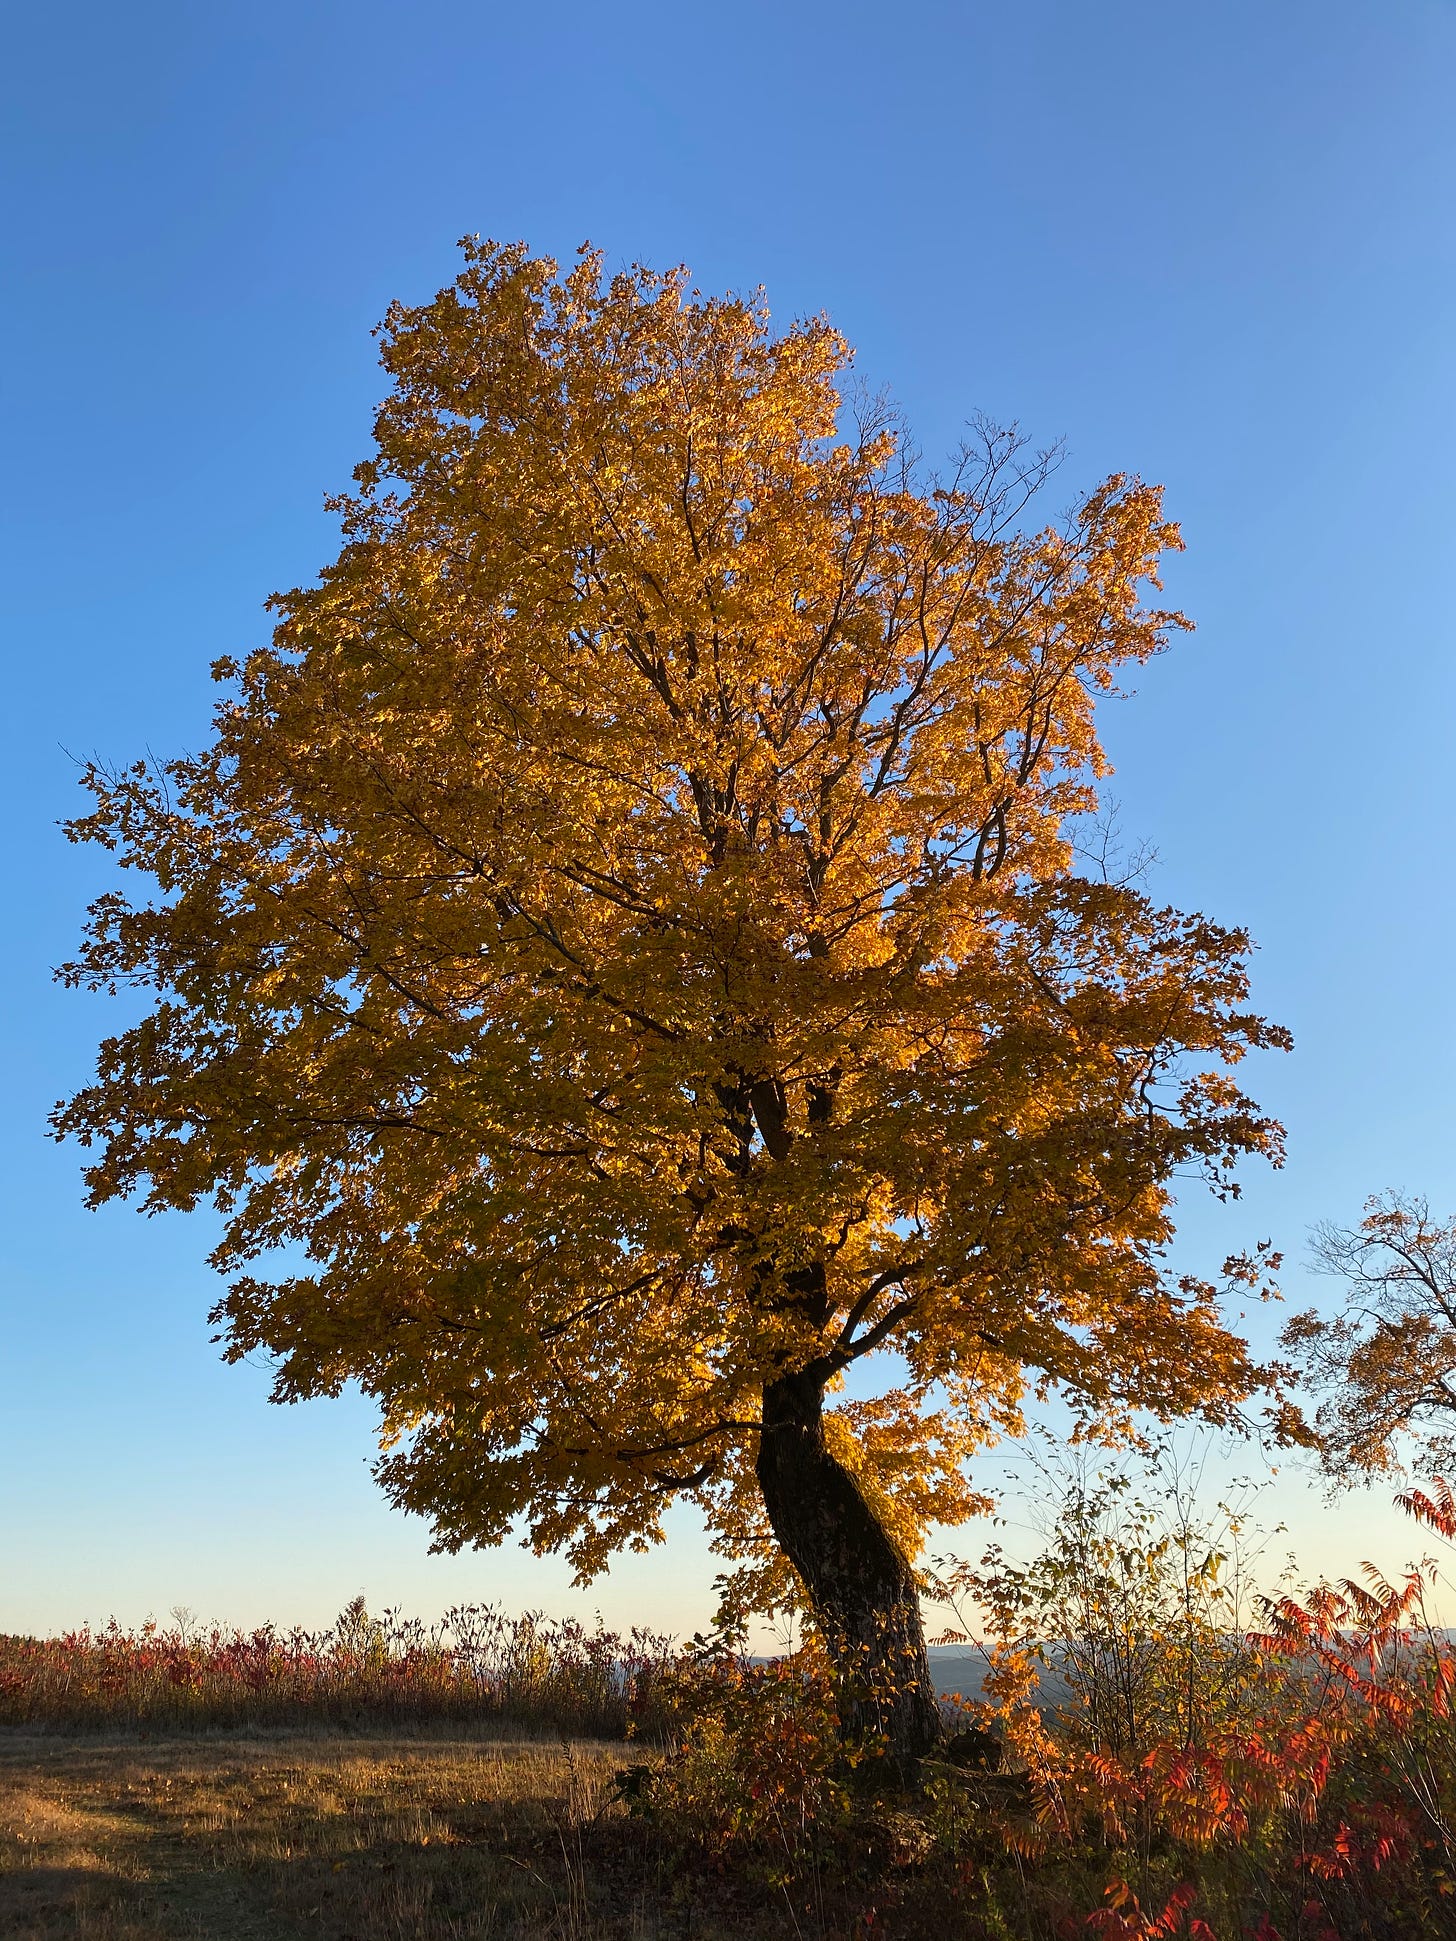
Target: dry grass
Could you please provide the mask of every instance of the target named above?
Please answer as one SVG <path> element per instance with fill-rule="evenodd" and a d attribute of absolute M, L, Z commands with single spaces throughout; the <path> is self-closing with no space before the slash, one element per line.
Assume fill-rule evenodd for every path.
<path fill-rule="evenodd" d="M 151 1740 L 122 1735 L 72 1737 L 8 1731 L 0 1734 L 0 1933 L 9 1941 L 182 1941 L 286 1941 L 294 1935 L 322 1941 L 610 1941 L 715 1931 L 682 1907 L 667 1922 L 633 1863 L 636 1831 L 613 1800 L 612 1774 L 625 1759 L 621 1745 L 460 1736 L 376 1739 L 300 1733 L 214 1734 Z"/>

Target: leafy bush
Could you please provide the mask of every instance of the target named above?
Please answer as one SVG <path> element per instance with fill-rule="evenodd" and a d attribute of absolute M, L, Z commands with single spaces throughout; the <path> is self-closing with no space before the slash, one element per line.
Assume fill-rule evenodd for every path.
<path fill-rule="evenodd" d="M 800 1925 L 817 1911 L 820 1932 L 928 1934 L 1066 1941 L 1079 1933 L 1124 1941 L 1391 1941 L 1415 1934 L 1456 1935 L 1456 1657 L 1430 1614 L 1437 1567 L 1429 1558 L 1392 1585 L 1367 1568 L 1364 1580 L 1261 1596 L 1252 1585 L 1246 1504 L 1198 1517 L 1186 1476 L 1138 1489 L 1124 1472 L 1067 1487 L 1040 1556 L 1022 1565 L 993 1550 L 977 1567 L 944 1566 L 937 1588 L 976 1610 L 989 1669 L 984 1697 L 953 1704 L 950 1725 L 972 1728 L 928 1766 L 915 1800 L 877 1798 L 869 1772 L 843 1764 L 834 1736 L 831 1681 L 810 1653 L 761 1668 L 723 1659 L 696 1671 L 695 1702 L 678 1703 L 679 1733 L 651 1791 L 651 1817 L 685 1853 L 774 1888 Z M 1456 1497 L 1441 1485 L 1402 1501 L 1442 1537 L 1456 1537 Z M 979 1752 L 994 1744 L 1005 1750 L 1004 1770 Z"/>

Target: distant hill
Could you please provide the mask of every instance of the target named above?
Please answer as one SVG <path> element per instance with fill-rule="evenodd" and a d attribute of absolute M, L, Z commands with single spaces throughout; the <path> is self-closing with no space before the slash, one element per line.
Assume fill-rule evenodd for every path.
<path fill-rule="evenodd" d="M 936 1690 L 943 1697 L 956 1693 L 971 1701 L 980 1698 L 988 1668 L 983 1654 L 963 1646 L 944 1645 L 929 1647 L 930 1667 Z M 1042 1668 L 1038 1684 L 1038 1701 L 1044 1703 L 1058 1703 L 1064 1694 L 1064 1682 L 1053 1667 L 1049 1665 Z"/>

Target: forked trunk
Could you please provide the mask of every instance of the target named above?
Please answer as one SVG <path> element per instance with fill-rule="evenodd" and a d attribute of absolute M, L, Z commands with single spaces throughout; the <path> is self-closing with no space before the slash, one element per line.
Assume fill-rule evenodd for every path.
<path fill-rule="evenodd" d="M 880 1744 L 900 1780 L 912 1781 L 919 1760 L 933 1749 L 942 1731 L 931 1679 L 918 1597 L 910 1562 L 886 1532 L 851 1473 L 829 1452 L 824 1433 L 822 1384 L 804 1375 L 787 1375 L 766 1385 L 756 1471 L 773 1533 L 804 1584 L 838 1674 L 841 1731 L 848 1742 Z"/>

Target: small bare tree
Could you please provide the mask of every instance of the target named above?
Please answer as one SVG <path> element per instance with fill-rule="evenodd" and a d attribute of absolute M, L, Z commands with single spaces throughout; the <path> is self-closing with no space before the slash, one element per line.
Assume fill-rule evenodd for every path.
<path fill-rule="evenodd" d="M 1450 1472 L 1456 1465 L 1456 1218 L 1437 1222 L 1424 1199 L 1390 1193 L 1370 1199 L 1358 1227 L 1325 1224 L 1315 1232 L 1315 1254 L 1321 1269 L 1342 1279 L 1347 1293 L 1338 1315 L 1326 1320 L 1312 1310 L 1293 1316 L 1282 1336 L 1320 1400 L 1316 1423 L 1322 1457 L 1328 1472 L 1339 1481 L 1402 1467 L 1402 1446 L 1432 1470 Z"/>

